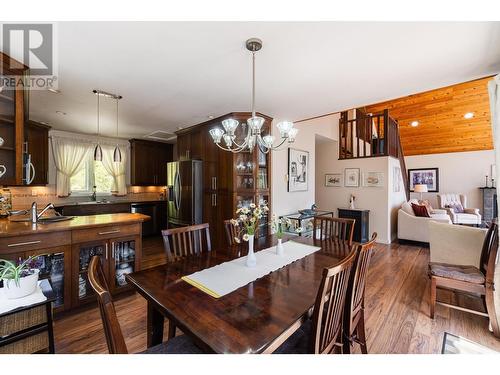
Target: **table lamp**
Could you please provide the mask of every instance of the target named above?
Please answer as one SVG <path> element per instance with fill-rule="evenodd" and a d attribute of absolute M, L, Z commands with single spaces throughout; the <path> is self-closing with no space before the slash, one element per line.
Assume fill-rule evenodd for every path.
<path fill-rule="evenodd" d="M 414 187 L 414 192 L 419 193 L 420 193 L 420 202 L 422 199 L 422 193 L 424 193 L 428 192 L 428 190 L 427 185 L 423 184 L 416 184 Z"/>

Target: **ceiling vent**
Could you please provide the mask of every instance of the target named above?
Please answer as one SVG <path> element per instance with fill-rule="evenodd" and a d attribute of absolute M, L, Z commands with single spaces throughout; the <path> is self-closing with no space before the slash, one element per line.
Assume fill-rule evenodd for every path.
<path fill-rule="evenodd" d="M 159 130 L 158 130 L 144 136 L 144 138 L 157 140 L 158 141 L 168 141 L 172 140 L 176 138 L 176 135 L 174 134 Z"/>

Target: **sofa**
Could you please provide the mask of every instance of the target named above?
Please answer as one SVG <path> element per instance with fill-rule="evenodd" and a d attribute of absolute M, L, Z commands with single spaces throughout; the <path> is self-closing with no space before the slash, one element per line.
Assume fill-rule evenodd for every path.
<path fill-rule="evenodd" d="M 453 224 L 481 225 L 481 216 L 478 208 L 467 208 L 467 199 L 464 194 L 448 193 L 446 194 L 438 194 L 437 197 L 438 205 L 441 209 L 445 209 L 452 220 Z M 461 204 L 464 209 L 464 213 L 458 213 L 452 208 L 447 207 L 447 206 L 456 204 Z"/>
<path fill-rule="evenodd" d="M 453 224 L 446 210 L 439 209 L 435 209 L 430 213 L 430 217 L 419 217 L 414 214 L 411 204 L 413 203 L 418 204 L 418 200 L 414 199 L 403 203 L 401 207 L 398 211 L 398 239 L 402 240 L 406 240 L 429 243 L 429 232 L 428 225 L 430 221 L 435 221 L 448 224 Z"/>
<path fill-rule="evenodd" d="M 439 263 L 468 266 L 468 265 L 480 268 L 481 255 L 483 244 L 487 231 L 486 229 L 477 228 L 465 226 L 452 225 L 439 222 L 429 222 L 429 229 L 430 257 L 430 263 Z M 500 321 L 500 288 L 496 287 L 493 296 L 497 321 Z M 500 285 L 500 259 L 497 259 L 494 277 L 494 285 Z"/>

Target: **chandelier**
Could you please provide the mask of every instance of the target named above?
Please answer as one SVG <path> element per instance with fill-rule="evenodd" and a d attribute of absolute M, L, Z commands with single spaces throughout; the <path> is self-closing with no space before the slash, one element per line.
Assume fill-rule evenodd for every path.
<path fill-rule="evenodd" d="M 257 38 L 251 38 L 246 41 L 246 47 L 252 54 L 252 117 L 247 120 L 248 130 L 244 140 L 241 144 L 237 143 L 235 132 L 239 124 L 238 120 L 232 119 L 226 119 L 221 122 L 224 130 L 218 127 L 210 130 L 209 132 L 215 144 L 221 149 L 235 153 L 246 151 L 252 152 L 256 145 L 262 153 L 267 153 L 272 150 L 279 150 L 282 145 L 287 141 L 293 143 L 298 132 L 298 129 L 294 127 L 293 122 L 287 121 L 278 122 L 277 126 L 281 139 L 275 146 L 275 136 L 270 134 L 264 135 L 261 134 L 261 129 L 265 121 L 263 117 L 256 116 L 255 105 L 255 55 L 262 47 L 262 41 Z"/>

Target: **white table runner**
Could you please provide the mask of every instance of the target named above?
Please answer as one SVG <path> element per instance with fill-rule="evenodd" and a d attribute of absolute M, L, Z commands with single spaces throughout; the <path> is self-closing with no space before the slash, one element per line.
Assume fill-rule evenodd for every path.
<path fill-rule="evenodd" d="M 255 267 L 246 267 L 246 256 L 197 272 L 187 276 L 182 277 L 183 280 L 216 298 L 219 298 L 225 295 L 291 263 L 317 251 L 321 248 L 292 241 L 283 242 L 283 255 L 281 256 L 276 254 L 276 246 L 272 247 L 256 252 L 257 264 Z"/>
<path fill-rule="evenodd" d="M 0 289 L 0 314 L 13 310 L 17 308 L 27 306 L 45 301 L 48 299 L 43 293 L 41 287 L 37 285 L 35 292 L 27 296 L 21 298 L 15 299 L 7 299 L 4 294 L 3 290 L 5 287 Z M 40 281 L 37 283 L 40 284 Z"/>

